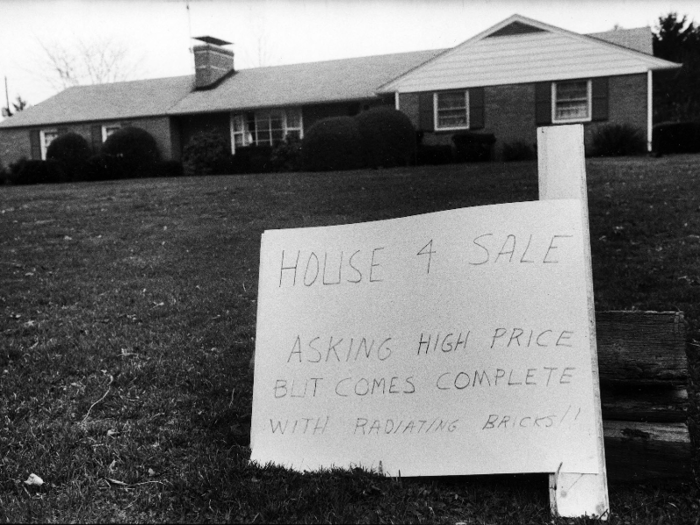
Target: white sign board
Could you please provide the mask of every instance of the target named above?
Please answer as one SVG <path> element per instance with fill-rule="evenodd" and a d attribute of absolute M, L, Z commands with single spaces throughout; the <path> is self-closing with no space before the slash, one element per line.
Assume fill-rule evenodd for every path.
<path fill-rule="evenodd" d="M 266 231 L 262 237 L 251 437 L 252 460 L 261 464 L 272 463 L 300 470 L 360 466 L 396 476 L 547 472 L 597 473 L 599 464 L 591 361 L 581 209 L 579 200 L 558 200 L 475 207 L 391 220 L 330 227 Z"/>

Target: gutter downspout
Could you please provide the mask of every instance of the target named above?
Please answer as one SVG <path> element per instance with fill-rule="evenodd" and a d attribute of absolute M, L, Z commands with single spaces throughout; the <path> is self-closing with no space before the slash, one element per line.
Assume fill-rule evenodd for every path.
<path fill-rule="evenodd" d="M 399 98 L 399 92 L 395 90 L 394 95 L 395 109 L 398 110 L 400 109 Z"/>
<path fill-rule="evenodd" d="M 653 148 L 653 90 L 652 71 L 650 68 L 647 72 L 647 149 L 650 154 Z"/>

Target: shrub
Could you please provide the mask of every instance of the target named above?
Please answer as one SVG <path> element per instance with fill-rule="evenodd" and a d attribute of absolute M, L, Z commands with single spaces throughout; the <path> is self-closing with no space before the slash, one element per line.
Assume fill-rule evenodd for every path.
<path fill-rule="evenodd" d="M 459 132 L 453 136 L 452 140 L 455 146 L 455 160 L 458 162 L 478 162 L 491 160 L 491 153 L 493 145 L 496 140 L 494 134 L 469 132 Z"/>
<path fill-rule="evenodd" d="M 537 158 L 536 150 L 525 142 L 517 141 L 516 142 L 504 144 L 502 153 L 504 161 L 514 161 L 533 160 Z"/>
<path fill-rule="evenodd" d="M 655 125 L 652 130 L 652 141 L 654 151 L 661 154 L 672 153 L 696 153 L 700 152 L 700 122 L 668 122 Z"/>
<path fill-rule="evenodd" d="M 213 131 L 204 131 L 196 134 L 189 140 L 183 151 L 183 163 L 184 173 L 189 176 L 196 175 L 208 175 L 214 173 L 226 171 L 222 169 L 230 155 L 230 144 L 228 139 L 220 134 Z"/>
<path fill-rule="evenodd" d="M 57 183 L 66 177 L 61 164 L 54 160 L 43 161 L 41 160 L 28 160 L 24 158 L 11 165 L 10 172 L 10 182 L 19 185 L 44 184 L 49 183 Z"/>
<path fill-rule="evenodd" d="M 383 167 L 405 166 L 411 163 L 416 153 L 416 131 L 409 117 L 400 111 L 387 106 L 381 106 L 363 112 L 355 116 L 361 137 L 364 156 L 364 164 L 368 167 L 376 168 Z"/>
<path fill-rule="evenodd" d="M 301 140 L 294 136 L 287 135 L 284 141 L 273 148 L 270 157 L 270 167 L 272 171 L 281 172 L 287 172 L 300 171 L 302 167 L 302 145 Z"/>
<path fill-rule="evenodd" d="M 118 176 L 109 178 L 130 178 L 142 176 L 146 176 L 155 164 L 160 161 L 160 156 L 156 141 L 149 132 L 137 127 L 128 126 L 118 130 L 109 136 L 102 147 L 101 154 L 118 158 L 116 169 L 122 172 Z"/>
<path fill-rule="evenodd" d="M 330 117 L 318 121 L 310 127 L 302 142 L 302 164 L 305 169 L 312 171 L 339 170 L 354 169 L 362 167 L 363 163 L 362 146 L 362 141 L 357 122 L 353 117 Z"/>
<path fill-rule="evenodd" d="M 416 163 L 419 165 L 438 165 L 447 164 L 453 162 L 453 154 L 452 147 L 448 145 L 423 145 L 421 144 L 417 146 L 416 159 Z"/>
<path fill-rule="evenodd" d="M 81 172 L 84 168 L 87 160 L 91 155 L 91 150 L 87 141 L 80 135 L 74 132 L 70 132 L 61 135 L 52 141 L 47 150 L 46 156 L 47 160 L 53 160 L 61 163 L 65 174 L 66 180 L 79 180 L 81 176 Z"/>
<path fill-rule="evenodd" d="M 184 175 L 184 169 L 182 163 L 178 161 L 172 160 L 165 160 L 155 165 L 154 170 L 152 175 L 155 177 L 180 177 Z"/>
<path fill-rule="evenodd" d="M 610 156 L 626 156 L 643 154 L 646 150 L 646 141 L 642 131 L 628 124 L 607 124 L 594 130 L 592 138 L 590 155 L 603 157 Z"/>
<path fill-rule="evenodd" d="M 99 181 L 120 179 L 129 176 L 126 171 L 120 158 L 110 155 L 100 153 L 92 156 L 87 160 L 81 173 L 79 178 L 74 180 L 91 181 Z"/>

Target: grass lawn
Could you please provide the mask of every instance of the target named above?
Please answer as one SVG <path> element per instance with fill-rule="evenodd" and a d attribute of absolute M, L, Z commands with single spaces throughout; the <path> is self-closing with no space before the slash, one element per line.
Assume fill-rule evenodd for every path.
<path fill-rule="evenodd" d="M 254 347 L 259 241 L 264 229 L 352 223 L 468 206 L 537 199 L 536 163 L 495 163 L 374 171 L 141 180 L 0 189 L 0 521 L 82 522 L 89 521 L 389 522 L 470 523 L 550 523 L 546 476 L 413 479 L 387 479 L 356 471 L 305 475 L 247 464 L 252 378 L 248 365 Z M 692 340 L 700 341 L 700 155 L 588 161 L 588 173 L 595 298 L 598 309 L 683 310 L 689 320 Z M 611 485 L 612 524 L 700 523 L 700 492 L 694 484 L 672 487 Z M 42 486 L 28 486 L 24 482 L 32 472 L 45 480 Z"/>

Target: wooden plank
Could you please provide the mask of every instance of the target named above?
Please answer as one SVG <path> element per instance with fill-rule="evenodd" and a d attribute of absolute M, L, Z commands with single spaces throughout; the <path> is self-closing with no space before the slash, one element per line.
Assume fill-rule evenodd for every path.
<path fill-rule="evenodd" d="M 683 423 L 664 424 L 621 421 L 604 421 L 605 448 L 609 479 L 626 482 L 688 480 L 693 476 L 691 464 L 692 445 L 687 425 Z"/>
<path fill-rule="evenodd" d="M 688 366 L 686 352 L 686 325 L 681 312 L 647 312 L 609 311 L 596 314 L 599 369 L 601 381 L 668 381 L 677 384 L 685 384 L 688 377 Z"/>
<path fill-rule="evenodd" d="M 539 196 L 540 200 L 561 199 L 577 199 L 581 201 L 587 276 L 586 280 L 591 338 L 589 349 L 593 374 L 593 387 L 594 403 L 597 408 L 596 427 L 594 431 L 601 451 L 598 472 L 594 474 L 589 474 L 570 472 L 559 472 L 550 474 L 550 507 L 552 515 L 566 517 L 576 517 L 585 515 L 606 519 L 610 511 L 607 484 L 605 458 L 602 452 L 604 447 L 603 426 L 600 406 L 600 386 L 598 382 L 598 364 L 596 342 L 596 327 L 590 247 L 588 209 L 583 134 L 583 126 L 579 124 L 571 126 L 542 127 L 537 129 Z"/>
<path fill-rule="evenodd" d="M 660 384 L 637 385 L 631 386 L 627 384 L 611 384 L 601 381 L 601 396 L 603 420 L 612 420 L 650 422 L 672 422 L 685 423 L 687 419 L 689 403 L 687 390 L 684 386 L 669 385 L 665 383 Z"/>

